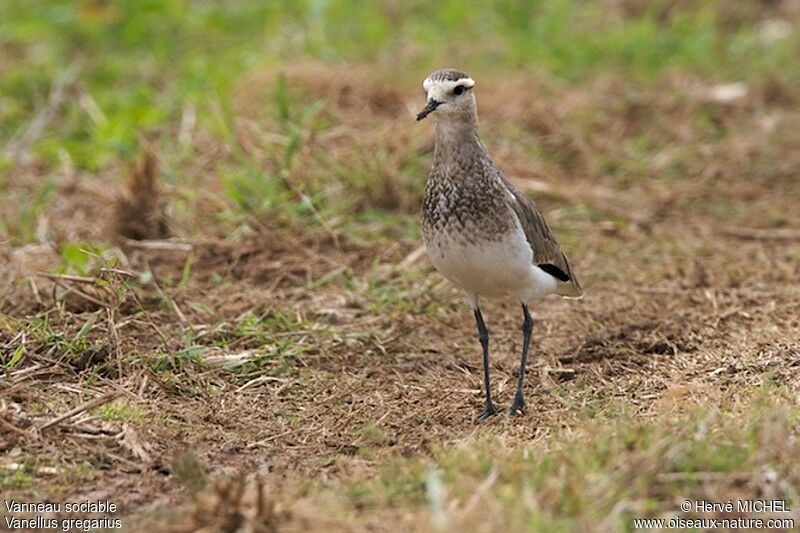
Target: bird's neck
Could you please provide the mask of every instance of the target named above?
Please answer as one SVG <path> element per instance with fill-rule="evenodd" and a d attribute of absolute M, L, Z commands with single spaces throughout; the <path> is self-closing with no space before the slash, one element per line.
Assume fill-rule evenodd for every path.
<path fill-rule="evenodd" d="M 474 117 L 465 118 L 460 116 L 459 120 L 452 120 L 445 118 L 438 120 L 436 127 L 434 157 L 434 164 L 445 164 L 452 161 L 469 162 L 475 157 L 486 152 L 478 134 L 477 121 Z"/>

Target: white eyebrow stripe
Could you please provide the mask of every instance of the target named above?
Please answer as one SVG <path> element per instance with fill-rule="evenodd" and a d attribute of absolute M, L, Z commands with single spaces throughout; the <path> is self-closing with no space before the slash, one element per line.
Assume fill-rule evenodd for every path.
<path fill-rule="evenodd" d="M 475 86 L 475 81 L 471 78 L 462 78 L 456 81 L 450 80 L 441 80 L 433 81 L 429 79 L 425 79 L 423 83 L 423 88 L 430 97 L 434 93 L 438 99 L 451 92 L 457 86 L 461 85 L 469 89 Z"/>

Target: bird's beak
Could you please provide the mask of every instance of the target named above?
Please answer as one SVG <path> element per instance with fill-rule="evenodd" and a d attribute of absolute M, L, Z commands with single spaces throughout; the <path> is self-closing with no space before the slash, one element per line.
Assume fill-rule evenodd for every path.
<path fill-rule="evenodd" d="M 435 110 L 442 102 L 437 101 L 433 99 L 428 99 L 426 106 L 416 115 L 416 120 L 419 121 L 423 119 L 429 114 Z"/>

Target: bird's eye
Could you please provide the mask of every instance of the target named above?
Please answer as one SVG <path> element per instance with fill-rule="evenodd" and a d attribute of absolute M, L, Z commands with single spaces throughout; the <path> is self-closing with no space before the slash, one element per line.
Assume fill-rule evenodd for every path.
<path fill-rule="evenodd" d="M 461 95 L 464 91 L 465 87 L 461 85 L 457 85 L 453 90 L 453 93 L 456 95 Z"/>

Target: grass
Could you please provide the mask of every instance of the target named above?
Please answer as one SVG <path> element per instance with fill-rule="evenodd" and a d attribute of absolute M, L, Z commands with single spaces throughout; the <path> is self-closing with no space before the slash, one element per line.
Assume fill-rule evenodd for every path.
<path fill-rule="evenodd" d="M 680 499 L 779 498 L 800 506 L 798 456 L 798 240 L 774 231 L 800 228 L 798 167 L 800 26 L 795 3 L 747 1 L 496 0 L 480 5 L 461 2 L 239 2 L 5 0 L 0 5 L 0 385 L 0 451 L 0 488 L 17 498 L 78 500 L 90 483 L 101 485 L 125 511 L 126 526 L 135 529 L 262 527 L 373 530 L 632 530 L 633 517 L 675 516 Z M 493 156 L 511 178 L 535 197 L 574 263 L 588 294 L 581 303 L 549 299 L 535 305 L 535 344 L 529 368 L 527 413 L 477 426 L 482 368 L 472 320 L 460 294 L 434 273 L 420 252 L 417 213 L 432 155 L 430 124 L 412 122 L 422 77 L 444 65 L 464 68 L 476 78 L 482 133 Z M 486 303 L 496 402 L 507 405 L 516 372 L 520 316 L 516 304 Z M 111 391 L 126 394 L 31 437 L 34 427 Z M 172 502 L 157 513 L 135 493 Z M 755 238 L 736 230 L 760 229 Z"/>
<path fill-rule="evenodd" d="M 0 487 L 7 489 L 17 489 L 30 487 L 34 482 L 34 477 L 27 473 L 24 466 L 23 467 L 15 469 L 9 472 L 3 472 L 0 476 Z"/>
<path fill-rule="evenodd" d="M 98 415 L 104 420 L 114 422 L 136 422 L 141 423 L 146 421 L 146 415 L 142 407 L 135 404 L 131 404 L 127 402 L 113 402 L 100 407 Z"/>
<path fill-rule="evenodd" d="M 316 483 L 309 487 L 299 486 L 273 497 L 316 526 L 325 523 L 323 517 L 361 516 L 362 520 L 392 521 L 413 520 L 417 528 L 433 530 L 455 528 L 480 531 L 488 527 L 523 531 L 634 530 L 633 518 L 678 516 L 678 504 L 683 501 L 734 501 L 767 496 L 785 500 L 789 509 L 800 503 L 797 487 L 798 471 L 790 458 L 797 453 L 795 441 L 784 439 L 798 428 L 800 411 L 789 404 L 794 394 L 782 388 L 768 385 L 743 397 L 730 398 L 731 405 L 709 405 L 699 396 L 677 410 L 666 409 L 646 421 L 632 414 L 627 403 L 617 401 L 590 415 L 584 415 L 577 427 L 559 430 L 547 439 L 511 446 L 501 432 L 490 431 L 455 446 L 435 448 L 428 458 L 394 458 L 382 463 L 374 477 L 364 480 L 356 471 L 333 484 Z M 387 446 L 386 435 L 372 424 L 359 429 L 360 439 L 366 446 Z M 299 501 L 323 502 L 321 513 L 309 513 Z M 682 515 L 688 517 L 709 516 L 693 511 Z M 346 519 L 326 523 L 343 527 Z"/>
<path fill-rule="evenodd" d="M 285 182 L 285 174 L 309 136 L 330 131 L 337 123 L 325 118 L 323 101 L 305 101 L 284 75 L 273 78 L 257 117 L 264 128 L 263 109 L 277 124 L 271 134 L 287 137 L 262 161 L 246 151 L 236 137 L 234 100 L 246 73 L 313 58 L 336 64 L 368 62 L 381 69 L 394 68 L 398 83 L 411 85 L 434 64 L 466 64 L 488 76 L 499 64 L 505 73 L 535 70 L 571 86 L 602 76 L 624 75 L 631 87 L 657 85 L 665 74 L 676 70 L 725 83 L 774 78 L 787 85 L 800 83 L 800 73 L 789 67 L 800 45 L 795 37 L 766 41 L 759 36 L 759 25 L 741 22 L 769 19 L 753 2 L 701 1 L 691 8 L 658 1 L 641 8 L 604 0 L 585 4 L 574 0 L 500 1 L 466 10 L 461 2 L 409 3 L 366 9 L 353 1 L 284 3 L 239 2 L 234 6 L 212 3 L 192 5 L 175 0 L 163 2 L 33 1 L 9 0 L 0 7 L 0 52 L 5 60 L 0 88 L 5 102 L 0 111 L 0 143 L 6 146 L 4 167 L 11 165 L 20 152 L 53 170 L 67 166 L 79 172 L 102 173 L 136 157 L 141 136 L 155 134 L 163 159 L 162 178 L 182 190 L 197 186 L 187 162 L 201 156 L 201 148 L 188 142 L 188 120 L 230 150 L 230 156 L 216 159 L 213 164 L 233 205 L 245 211 L 293 212 L 309 223 L 316 223 L 309 206 L 334 217 L 363 199 L 372 205 L 386 197 L 386 185 L 409 189 L 408 180 L 422 172 L 425 164 L 414 157 L 401 169 L 401 183 L 394 177 L 376 182 L 370 177 L 395 161 L 379 153 L 366 176 L 354 171 L 359 164 L 322 161 L 312 181 L 327 183 L 297 196 Z M 34 221 L 52 198 L 53 181 L 35 187 L 20 211 L 0 225 L 0 237 L 22 243 L 32 241 Z M 28 142 L 25 133 L 32 116 L 47 106 L 55 81 L 65 77 L 76 97 L 56 102 L 58 113 L 47 127 Z M 325 202 L 336 182 L 350 186 L 347 195 L 338 195 L 335 203 Z M 644 139 L 632 139 L 634 152 L 647 153 Z M 418 184 L 405 194 L 419 197 Z M 323 175 L 335 177 L 333 185 Z"/>
<path fill-rule="evenodd" d="M 775 469 L 778 480 L 793 476 L 795 472 L 785 461 L 786 457 L 771 439 L 782 440 L 782 432 L 798 424 L 798 412 L 775 401 L 775 396 L 785 395 L 787 391 L 772 390 L 760 393 L 731 410 L 697 405 L 682 413 L 666 413 L 646 422 L 631 416 L 625 404 L 617 405 L 584 419 L 577 434 L 572 430 L 553 436 L 550 443 L 508 447 L 500 437 L 489 435 L 460 447 L 437 450 L 430 461 L 402 460 L 383 469 L 375 480 L 353 488 L 353 505 L 360 506 L 405 508 L 408 503 L 423 508 L 431 503 L 427 496 L 425 479 L 431 471 L 440 471 L 444 489 L 452 501 L 463 505 L 475 498 L 483 510 L 493 505 L 521 515 L 508 517 L 508 525 L 538 525 L 536 529 L 561 526 L 578 529 L 582 524 L 606 522 L 610 529 L 629 529 L 631 516 L 637 513 L 655 514 L 673 511 L 670 503 L 673 499 L 695 497 L 701 500 L 711 488 L 702 482 L 709 478 L 722 490 L 736 490 L 736 484 L 729 481 L 737 475 Z M 797 493 L 788 484 L 785 496 L 793 502 L 797 502 Z M 484 494 L 479 487 L 491 479 L 491 485 Z M 460 512 L 455 512 L 454 520 L 465 520 Z"/>

